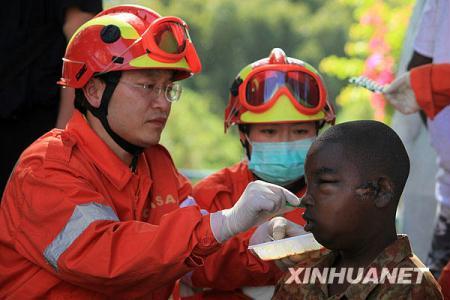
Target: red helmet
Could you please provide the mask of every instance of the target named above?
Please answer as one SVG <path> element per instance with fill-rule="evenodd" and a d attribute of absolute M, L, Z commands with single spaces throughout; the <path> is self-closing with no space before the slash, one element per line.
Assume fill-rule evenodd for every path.
<path fill-rule="evenodd" d="M 317 70 L 307 63 L 297 59 L 287 57 L 282 49 L 276 48 L 271 51 L 270 56 L 252 63 L 241 70 L 234 81 L 230 91 L 230 99 L 225 111 L 225 132 L 232 124 L 271 123 L 278 123 L 320 121 L 334 124 L 335 116 L 332 105 L 328 102 L 326 89 L 323 81 Z"/>
<path fill-rule="evenodd" d="M 105 10 L 79 28 L 69 42 L 63 60 L 63 67 L 62 78 L 58 83 L 64 86 L 79 88 L 83 87 L 94 74 L 137 69 L 171 69 L 176 70 L 176 80 L 183 79 L 201 71 L 201 64 L 188 32 L 188 26 L 184 21 L 176 17 L 162 17 L 152 10 L 141 6 L 131 5 L 121 5 Z"/>

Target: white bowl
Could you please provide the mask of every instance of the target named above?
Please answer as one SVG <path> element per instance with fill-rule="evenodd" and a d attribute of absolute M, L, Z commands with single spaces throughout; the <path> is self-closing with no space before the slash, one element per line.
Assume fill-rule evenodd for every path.
<path fill-rule="evenodd" d="M 265 260 L 273 260 L 282 258 L 293 255 L 300 254 L 311 251 L 316 250 L 323 248 L 323 246 L 317 242 L 314 238 L 312 233 L 309 233 L 297 236 L 268 242 L 260 244 L 250 246 L 247 248 L 257 255 L 260 259 Z"/>

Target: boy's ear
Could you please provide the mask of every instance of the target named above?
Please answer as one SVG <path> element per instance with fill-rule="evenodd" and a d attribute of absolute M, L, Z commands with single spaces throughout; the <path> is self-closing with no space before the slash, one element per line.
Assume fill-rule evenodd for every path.
<path fill-rule="evenodd" d="M 91 78 L 93 79 L 89 80 L 83 88 L 83 93 L 87 100 L 93 107 L 98 108 L 100 105 L 103 93 L 105 89 L 105 84 L 103 81 L 96 78 Z"/>
<path fill-rule="evenodd" d="M 386 177 L 380 177 L 378 180 L 378 191 L 374 200 L 376 208 L 382 208 L 388 206 L 393 200 L 394 202 L 394 185 L 391 179 Z"/>
<path fill-rule="evenodd" d="M 357 188 L 356 192 L 362 199 L 366 200 L 370 200 L 374 202 L 377 208 L 381 208 L 386 206 L 394 200 L 394 194 L 393 183 L 389 178 L 385 177 L 381 177 L 376 180 L 369 181 L 365 184 Z"/>

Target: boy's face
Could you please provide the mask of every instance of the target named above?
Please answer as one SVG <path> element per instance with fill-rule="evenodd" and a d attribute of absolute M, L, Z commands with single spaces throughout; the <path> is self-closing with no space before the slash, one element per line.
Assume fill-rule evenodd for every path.
<path fill-rule="evenodd" d="M 311 147 L 306 160 L 305 171 L 307 186 L 307 192 L 302 202 L 307 207 L 303 216 L 307 223 L 305 230 L 312 232 L 317 240 L 326 247 L 330 249 L 348 249 L 355 245 L 364 238 L 365 229 L 370 225 L 369 213 L 371 210 L 369 201 L 365 201 L 354 191 L 364 182 L 349 156 L 345 155 L 343 146 L 335 143 L 315 144 Z"/>

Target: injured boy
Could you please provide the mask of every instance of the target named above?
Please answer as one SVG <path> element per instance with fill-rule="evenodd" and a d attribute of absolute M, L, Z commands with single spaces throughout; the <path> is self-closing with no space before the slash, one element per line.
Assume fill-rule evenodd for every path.
<path fill-rule="evenodd" d="M 377 121 L 355 121 L 340 124 L 332 127 L 318 137 L 309 150 L 305 164 L 307 191 L 301 203 L 307 208 L 303 216 L 307 223 L 305 230 L 310 231 L 318 242 L 331 251 L 318 257 L 313 255 L 309 258 L 303 260 L 279 281 L 273 299 L 442 299 L 439 285 L 422 263 L 412 252 L 407 235 L 396 235 L 395 218 L 397 206 L 409 173 L 409 158 L 401 140 L 391 128 Z"/>

